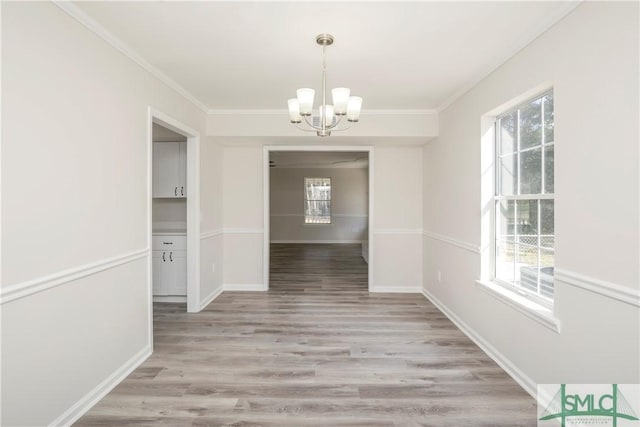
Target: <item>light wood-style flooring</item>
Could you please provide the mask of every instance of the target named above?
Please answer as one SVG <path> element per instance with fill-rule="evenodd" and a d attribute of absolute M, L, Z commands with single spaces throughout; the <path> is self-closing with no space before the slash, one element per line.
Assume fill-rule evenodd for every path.
<path fill-rule="evenodd" d="M 421 294 L 369 294 L 367 290 L 367 266 L 361 258 L 359 245 L 273 245 L 271 260 L 271 289 L 267 292 L 225 292 L 199 314 L 187 314 L 183 304 L 154 304 L 154 354 L 74 425 L 81 426 L 364 426 L 368 427 L 389 426 L 472 426 L 536 426 L 535 401 Z"/>

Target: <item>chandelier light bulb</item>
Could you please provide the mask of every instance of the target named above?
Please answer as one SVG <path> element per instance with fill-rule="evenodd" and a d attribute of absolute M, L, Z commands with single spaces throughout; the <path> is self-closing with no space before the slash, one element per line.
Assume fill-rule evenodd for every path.
<path fill-rule="evenodd" d="M 328 127 L 332 125 L 333 124 L 334 116 L 334 106 L 330 105 L 325 105 L 327 106 L 320 106 L 319 109 L 320 117 L 320 121 L 321 125 L 325 125 Z M 326 123 L 324 120 L 324 115 L 323 110 L 327 111 L 326 112 Z"/>
<path fill-rule="evenodd" d="M 299 102 L 297 98 L 292 98 L 288 100 L 289 115 L 291 123 L 301 123 L 302 119 L 300 112 Z"/>
<path fill-rule="evenodd" d="M 358 122 L 361 111 L 362 101 L 362 97 L 352 96 L 349 99 L 347 107 L 347 120 L 350 122 Z"/>
<path fill-rule="evenodd" d="M 336 115 L 345 115 L 347 111 L 347 105 L 349 100 L 350 94 L 350 88 L 332 88 L 332 94 L 334 109 Z"/>
<path fill-rule="evenodd" d="M 304 116 L 311 116 L 313 109 L 313 104 L 315 92 L 313 89 L 307 88 L 302 88 L 297 90 L 297 99 L 299 103 L 300 114 Z"/>

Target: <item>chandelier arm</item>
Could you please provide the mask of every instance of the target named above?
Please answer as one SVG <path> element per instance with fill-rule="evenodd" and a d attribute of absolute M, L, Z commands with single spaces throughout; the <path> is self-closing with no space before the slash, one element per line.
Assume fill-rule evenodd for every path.
<path fill-rule="evenodd" d="M 350 125 L 344 128 L 338 129 L 333 129 L 336 131 L 342 131 L 350 129 L 354 126 L 352 125 Z"/>
<path fill-rule="evenodd" d="M 338 129 L 334 128 L 333 127 L 332 131 L 342 131 L 347 130 L 353 127 L 353 123 L 351 122 L 347 127 Z M 336 128 L 338 124 L 339 123 L 336 123 Z"/>
<path fill-rule="evenodd" d="M 299 124 L 296 124 L 296 127 L 300 130 L 307 132 L 317 132 L 317 130 L 313 129 L 307 129 L 303 127 Z"/>
<path fill-rule="evenodd" d="M 318 127 L 314 126 L 311 122 L 310 123 L 308 117 L 311 117 L 309 116 L 304 116 L 305 123 L 312 128 L 317 131 L 321 131 L 322 129 L 322 127 Z"/>
<path fill-rule="evenodd" d="M 331 130 L 335 128 L 341 123 L 342 117 L 343 116 L 335 116 L 335 123 L 332 124 L 326 127 L 327 130 Z"/>

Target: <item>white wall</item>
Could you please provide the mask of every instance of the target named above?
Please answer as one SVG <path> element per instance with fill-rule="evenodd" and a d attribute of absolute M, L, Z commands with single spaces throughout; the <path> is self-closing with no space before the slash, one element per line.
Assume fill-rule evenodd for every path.
<path fill-rule="evenodd" d="M 258 288 L 263 286 L 262 254 L 263 238 L 262 150 L 261 146 L 237 147 L 223 146 L 223 212 L 224 234 L 224 284 L 229 287 L 248 286 Z"/>
<path fill-rule="evenodd" d="M 201 307 L 222 291 L 223 277 L 224 254 L 222 229 L 223 225 L 222 203 L 223 199 L 222 190 L 222 160 L 223 152 L 221 147 L 206 136 L 201 147 L 200 186 L 202 219 L 201 224 L 200 283 L 200 293 Z"/>
<path fill-rule="evenodd" d="M 2 425 L 46 425 L 53 422 L 69 422 L 99 390 L 96 386 L 107 385 L 148 356 L 151 349 L 149 291 L 148 208 L 148 106 L 160 110 L 204 134 L 207 119 L 202 111 L 50 2 L 2 2 L 2 248 Z M 203 231 L 215 220 L 215 205 L 202 203 Z M 214 170 L 205 171 L 210 182 L 216 181 Z M 203 157 L 203 172 L 209 167 L 208 155 Z M 203 251 L 203 257 L 218 255 Z"/>
<path fill-rule="evenodd" d="M 372 262 L 374 267 L 373 291 L 418 292 L 422 286 L 422 146 L 393 146 L 389 140 L 385 145 L 375 146 L 370 167 L 374 167 L 374 258 Z M 259 288 L 264 285 L 262 265 L 263 259 L 263 148 L 260 142 L 247 146 L 224 145 L 223 209 L 224 213 L 224 283 L 231 288 Z"/>
<path fill-rule="evenodd" d="M 638 150 L 638 54 L 639 50 L 638 3 L 585 2 L 440 114 L 440 137 L 424 148 L 424 257 L 424 288 L 446 309 L 469 327 L 479 340 L 488 344 L 530 391 L 539 383 L 636 383 L 640 381 L 638 294 L 631 304 L 583 289 L 580 285 L 608 282 L 632 295 L 639 287 L 638 208 L 639 183 Z M 525 316 L 479 288 L 474 282 L 480 278 L 481 256 L 481 217 L 485 211 L 481 197 L 480 177 L 488 171 L 481 169 L 481 116 L 534 88 L 550 84 L 554 87 L 555 107 L 556 272 L 564 273 L 564 279 L 557 278 L 554 314 L 560 321 L 561 333 L 556 332 Z"/>
<path fill-rule="evenodd" d="M 374 252 L 373 256 L 374 280 L 374 291 L 401 291 L 414 292 L 419 291 L 422 280 L 422 211 L 423 205 L 422 172 L 423 168 L 422 147 L 410 146 L 403 147 L 381 146 L 375 148 L 374 189 Z"/>
<path fill-rule="evenodd" d="M 270 168 L 270 241 L 277 242 L 358 242 L 368 239 L 368 168 Z M 332 186 L 331 205 L 332 224 L 304 224 L 304 177 L 330 177 Z"/>

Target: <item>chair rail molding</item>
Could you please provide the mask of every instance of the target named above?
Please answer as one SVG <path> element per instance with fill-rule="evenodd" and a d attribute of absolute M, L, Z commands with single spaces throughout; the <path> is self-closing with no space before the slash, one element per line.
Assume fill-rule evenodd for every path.
<path fill-rule="evenodd" d="M 223 231 L 224 234 L 262 234 L 264 233 L 264 229 L 258 228 L 224 228 Z"/>
<path fill-rule="evenodd" d="M 200 239 L 203 240 L 209 239 L 223 235 L 223 230 L 221 229 L 217 229 L 219 230 L 214 230 L 201 233 L 200 235 Z"/>
<path fill-rule="evenodd" d="M 563 269 L 556 268 L 554 272 L 554 277 L 557 281 L 604 296 L 638 307 L 640 307 L 640 290 L 591 277 Z"/>
<path fill-rule="evenodd" d="M 4 304 L 40 292 L 95 274 L 150 256 L 150 249 L 146 248 L 115 256 L 61 271 L 12 285 L 7 286 L 0 289 L 0 304 Z"/>
<path fill-rule="evenodd" d="M 474 253 L 480 254 L 481 250 L 480 246 L 467 242 L 451 237 L 425 230 L 424 229 L 423 235 L 426 237 L 446 243 Z"/>
<path fill-rule="evenodd" d="M 419 235 L 423 234 L 423 229 L 418 229 L 388 228 L 384 229 L 380 228 L 378 229 L 374 229 L 373 232 L 374 235 Z"/>

